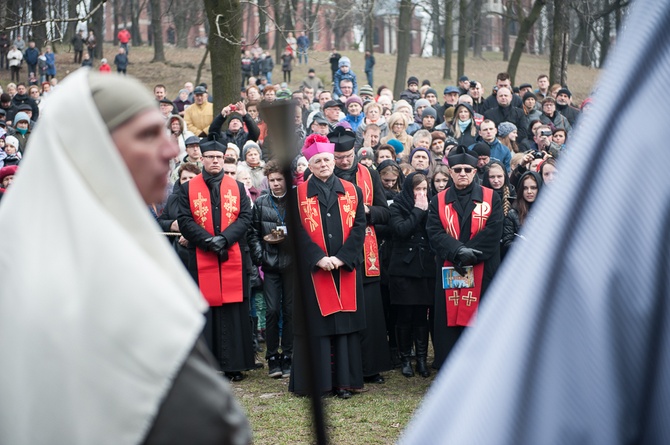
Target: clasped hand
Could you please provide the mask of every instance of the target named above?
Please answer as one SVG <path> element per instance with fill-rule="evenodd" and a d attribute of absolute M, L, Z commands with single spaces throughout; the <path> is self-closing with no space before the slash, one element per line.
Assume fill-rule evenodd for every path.
<path fill-rule="evenodd" d="M 334 256 L 324 257 L 318 261 L 316 265 L 320 268 L 325 271 L 331 271 L 335 269 L 339 269 L 341 267 L 345 264 L 338 258 Z"/>

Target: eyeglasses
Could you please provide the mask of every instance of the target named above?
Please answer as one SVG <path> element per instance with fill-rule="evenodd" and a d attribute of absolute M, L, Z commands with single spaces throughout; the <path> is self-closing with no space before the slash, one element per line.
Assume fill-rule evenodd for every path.
<path fill-rule="evenodd" d="M 202 157 L 209 160 L 219 160 L 219 161 L 224 159 L 224 156 L 222 155 L 203 155 Z"/>
<path fill-rule="evenodd" d="M 334 156 L 334 160 L 339 161 L 346 159 L 350 159 L 354 157 L 354 153 L 353 152 L 347 155 Z"/>
<path fill-rule="evenodd" d="M 459 174 L 464 171 L 464 172 L 468 174 L 472 172 L 475 169 L 471 167 L 455 167 L 451 169 L 457 174 Z"/>

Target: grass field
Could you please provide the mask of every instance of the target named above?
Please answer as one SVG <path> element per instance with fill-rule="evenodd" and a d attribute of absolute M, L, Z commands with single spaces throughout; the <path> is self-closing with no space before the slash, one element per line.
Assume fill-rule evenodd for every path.
<path fill-rule="evenodd" d="M 329 443 L 357 445 L 374 444 L 392 444 L 397 440 L 420 402 L 433 379 L 434 375 L 427 379 L 416 377 L 408 379 L 401 375 L 398 369 L 384 374 L 387 383 L 379 385 L 368 384 L 364 388 L 368 391 L 346 400 L 328 397 L 323 399 L 325 408 Z M 288 379 L 269 379 L 266 369 L 249 372 L 246 380 L 233 384 L 234 391 L 247 413 L 253 428 L 254 443 L 259 445 L 280 444 L 307 444 L 314 443 L 312 421 L 309 399 L 295 396 L 287 392 Z"/>
<path fill-rule="evenodd" d="M 128 73 L 137 77 L 150 87 L 158 83 L 164 83 L 168 88 L 169 97 L 174 98 L 185 81 L 196 81 L 197 67 L 204 53 L 204 49 L 181 49 L 166 47 L 167 63 L 149 63 L 153 57 L 153 49 L 149 47 L 131 48 Z M 479 80 L 489 94 L 497 73 L 506 70 L 507 62 L 502 62 L 502 53 L 484 53 L 483 59 L 466 58 L 465 70 L 469 78 Z M 407 76 L 413 75 L 422 80 L 428 78 L 440 94 L 445 85 L 455 84 L 455 80 L 451 81 L 442 80 L 443 59 L 411 57 Z M 568 85 L 573 94 L 573 102 L 578 104 L 590 94 L 600 70 L 582 67 L 578 65 L 570 65 L 568 71 Z M 307 74 L 308 68 L 314 68 L 327 86 L 330 84 L 329 52 L 310 52 L 310 64 L 298 65 L 294 67 L 290 88 L 296 88 Z M 523 55 L 517 77 L 517 84 L 528 82 L 535 85 L 538 74 L 548 72 L 549 62 L 546 56 Z M 395 55 L 376 54 L 375 87 L 383 84 L 392 87 L 395 73 Z M 340 51 L 352 60 L 352 67 L 358 78 L 359 87 L 367 82 L 363 70 L 364 63 L 363 54 L 353 51 Z M 58 79 L 79 67 L 72 63 L 73 53 L 62 52 L 57 54 Z M 117 49 L 110 45 L 105 45 L 104 50 L 105 56 L 111 65 Z M 203 71 L 202 81 L 206 82 L 211 86 L 211 75 L 208 58 L 207 66 Z M 281 67 L 276 66 L 273 75 L 273 81 L 278 84 L 282 78 Z M 0 75 L 0 84 L 4 87 L 9 80 L 9 73 L 4 71 Z M 452 75 L 455 76 L 456 59 L 454 55 Z M 28 77 L 24 66 L 21 78 Z"/>

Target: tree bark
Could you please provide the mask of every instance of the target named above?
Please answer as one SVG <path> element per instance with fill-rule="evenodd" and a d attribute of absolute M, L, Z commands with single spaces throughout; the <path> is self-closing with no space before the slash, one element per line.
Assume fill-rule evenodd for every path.
<path fill-rule="evenodd" d="M 37 48 L 43 48 L 47 43 L 46 23 L 40 23 L 42 24 L 35 25 L 31 27 L 32 40 L 35 40 Z M 31 0 L 32 16 L 32 22 L 44 21 L 46 18 L 46 6 L 44 0 Z"/>
<path fill-rule="evenodd" d="M 509 61 L 510 53 L 510 35 L 509 31 L 510 25 L 510 15 L 512 12 L 512 5 L 513 0 L 507 0 L 505 4 L 504 14 L 502 18 L 502 41 L 503 57 L 503 61 Z"/>
<path fill-rule="evenodd" d="M 512 84 L 515 85 L 515 78 L 521 56 L 529 36 L 531 29 L 540 16 L 547 0 L 536 0 L 528 16 L 524 18 L 521 10 L 519 10 L 520 28 L 508 65 L 507 71 L 510 75 Z"/>
<path fill-rule="evenodd" d="M 162 25 L 161 20 L 162 16 L 161 9 L 161 0 L 151 0 L 151 24 L 154 49 L 154 56 L 151 62 L 165 62 L 166 60 L 164 51 L 163 40 Z"/>
<path fill-rule="evenodd" d="M 459 78 L 464 75 L 465 69 L 465 59 L 467 55 L 467 0 L 459 0 L 459 20 L 458 43 L 457 70 L 456 78 Z"/>
<path fill-rule="evenodd" d="M 569 0 L 554 0 L 554 10 L 553 31 L 550 60 L 550 82 L 552 85 L 557 83 L 563 85 L 567 84 L 567 45 L 569 41 Z"/>
<path fill-rule="evenodd" d="M 265 50 L 268 46 L 268 40 L 267 35 L 265 31 L 266 27 L 266 15 L 267 7 L 266 0 L 257 0 L 258 9 L 259 31 L 259 46 Z"/>
<path fill-rule="evenodd" d="M 282 0 L 273 0 L 273 13 L 275 32 L 274 44 L 275 50 L 275 63 L 279 63 L 284 47 L 285 49 L 286 43 L 284 33 L 285 30 L 280 26 L 281 22 L 281 12 Z"/>
<path fill-rule="evenodd" d="M 453 26 L 453 0 L 445 0 L 445 12 L 444 33 L 443 31 L 445 48 L 444 57 L 443 78 L 444 80 L 451 79 L 452 62 L 453 42 L 452 28 Z"/>
<path fill-rule="evenodd" d="M 397 30 L 397 52 L 396 67 L 394 85 L 394 96 L 398 98 L 400 94 L 404 89 L 405 85 L 410 54 L 411 39 L 412 7 L 411 0 L 400 0 L 398 21 Z"/>
<path fill-rule="evenodd" d="M 103 57 L 103 35 L 104 19 L 103 12 L 104 8 L 100 6 L 96 11 L 91 18 L 91 27 L 94 32 L 96 39 L 97 43 L 94 51 L 95 53 L 95 58 L 99 60 Z M 105 0 L 91 0 L 90 7 L 91 11 L 95 8 Z"/>
<path fill-rule="evenodd" d="M 210 62 L 212 73 L 212 81 L 214 100 L 214 112 L 218 113 L 225 105 L 238 100 L 241 83 L 241 67 L 240 48 L 237 42 L 241 35 L 241 21 L 237 19 L 241 12 L 241 6 L 239 0 L 204 0 L 206 14 L 210 27 L 209 40 Z M 218 25 L 221 32 L 220 37 L 217 33 L 217 14 L 221 14 Z"/>
<path fill-rule="evenodd" d="M 431 12 L 433 36 L 432 41 L 432 55 L 436 57 L 441 55 L 441 38 L 442 30 L 440 26 L 440 4 L 439 0 L 431 0 Z"/>
<path fill-rule="evenodd" d="M 473 42 L 473 55 L 475 58 L 482 59 L 482 15 L 483 0 L 473 0 L 473 8 L 472 12 L 473 16 L 473 33 L 474 37 Z"/>
<path fill-rule="evenodd" d="M 606 59 L 609 52 L 610 43 L 611 23 L 611 18 L 609 13 L 604 15 L 603 20 L 603 32 L 601 42 L 601 47 L 599 65 L 601 67 L 603 67 Z M 608 9 L 610 5 L 608 0 L 604 0 L 604 9 Z"/>
<path fill-rule="evenodd" d="M 138 0 L 128 0 L 130 4 L 131 26 L 132 45 L 136 47 L 143 45 L 143 40 L 140 32 L 139 23 L 139 18 L 143 9 L 144 3 L 140 4 Z"/>
<path fill-rule="evenodd" d="M 367 0 L 365 10 L 365 51 L 368 51 L 372 54 L 374 51 L 374 29 L 375 31 L 374 22 L 374 13 L 375 0 Z"/>
<path fill-rule="evenodd" d="M 119 4 L 121 0 L 112 0 L 112 7 L 114 16 L 113 20 L 114 24 L 113 35 L 113 43 L 116 47 L 119 43 L 118 36 L 119 28 L 120 8 Z"/>

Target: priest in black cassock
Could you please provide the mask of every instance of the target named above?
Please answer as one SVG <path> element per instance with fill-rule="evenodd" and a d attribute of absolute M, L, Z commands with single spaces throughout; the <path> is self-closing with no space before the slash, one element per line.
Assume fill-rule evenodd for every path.
<path fill-rule="evenodd" d="M 379 173 L 358 162 L 354 151 L 355 133 L 343 127 L 337 127 L 327 138 L 334 144 L 334 173 L 338 178 L 351 182 L 360 188 L 363 195 L 366 223 L 365 239 L 362 248 L 363 257 L 362 270 L 364 299 L 366 312 L 366 329 L 361 332 L 362 346 L 363 372 L 365 381 L 369 383 L 384 383 L 384 379 L 380 373 L 392 369 L 381 291 L 380 257 L 375 226 L 389 223 L 390 213 Z"/>
<path fill-rule="evenodd" d="M 187 183 L 182 184 L 179 199 L 179 226 L 183 236 L 189 241 L 189 270 L 210 306 L 206 319 L 204 336 L 222 371 L 234 382 L 244 379 L 242 371 L 254 368 L 254 356 L 251 326 L 249 320 L 249 302 L 248 281 L 245 271 L 246 256 L 242 254 L 239 242 L 244 237 L 251 222 L 251 205 L 243 184 L 224 174 L 223 164 L 226 147 L 215 139 L 215 135 L 200 145 L 203 159 L 203 172 Z"/>
<path fill-rule="evenodd" d="M 439 369 L 466 326 L 474 326 L 478 306 L 500 262 L 499 248 L 502 234 L 503 216 L 501 201 L 497 193 L 474 182 L 478 160 L 463 146 L 459 146 L 448 155 L 452 185 L 431 199 L 426 228 L 432 248 L 439 259 L 436 285 L 434 339 L 435 360 L 433 366 Z M 473 277 L 471 285 L 460 288 L 443 288 L 442 267 L 453 267 L 459 274 Z"/>
<path fill-rule="evenodd" d="M 337 397 L 349 399 L 355 391 L 363 388 L 360 331 L 366 327 L 361 274 L 361 248 L 365 235 L 365 217 L 363 199 L 360 189 L 351 183 L 337 178 L 333 173 L 334 165 L 333 144 L 323 135 L 311 135 L 306 141 L 302 154 L 307 158 L 312 175 L 296 189 L 301 224 L 298 235 L 301 255 L 309 269 L 300 272 L 304 293 L 296 296 L 294 304 L 294 357 L 289 386 L 290 391 L 300 395 L 310 394 L 308 379 L 311 366 L 323 393 L 333 392 Z M 316 337 L 317 348 L 313 364 L 307 361 L 308 336 Z M 306 318 L 311 322 L 309 333 L 305 324 Z"/>

